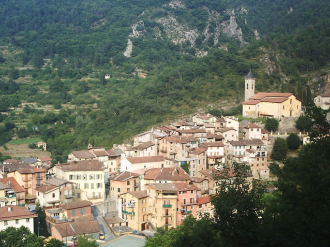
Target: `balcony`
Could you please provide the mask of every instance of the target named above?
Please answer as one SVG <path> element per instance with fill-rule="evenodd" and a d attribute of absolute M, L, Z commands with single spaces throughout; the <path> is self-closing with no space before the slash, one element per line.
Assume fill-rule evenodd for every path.
<path fill-rule="evenodd" d="M 8 198 L 15 198 L 17 196 L 14 194 L 6 194 L 5 197 Z"/>
<path fill-rule="evenodd" d="M 163 208 L 172 208 L 172 204 L 163 204 Z"/>
<path fill-rule="evenodd" d="M 135 212 L 129 212 L 125 210 L 122 210 L 123 215 L 124 214 L 135 215 Z"/>
<path fill-rule="evenodd" d="M 37 180 L 42 180 L 44 178 L 42 177 L 37 177 Z"/>
<path fill-rule="evenodd" d="M 22 181 L 25 182 L 31 181 L 31 178 L 22 178 Z"/>
<path fill-rule="evenodd" d="M 167 150 L 161 149 L 160 152 L 163 153 L 167 153 Z"/>

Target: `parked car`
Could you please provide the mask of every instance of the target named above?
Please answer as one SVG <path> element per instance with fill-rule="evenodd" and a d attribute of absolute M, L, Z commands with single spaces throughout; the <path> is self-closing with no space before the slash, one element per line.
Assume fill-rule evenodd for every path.
<path fill-rule="evenodd" d="M 104 233 L 103 232 L 99 232 L 99 238 L 100 240 L 104 240 L 105 238 Z"/>

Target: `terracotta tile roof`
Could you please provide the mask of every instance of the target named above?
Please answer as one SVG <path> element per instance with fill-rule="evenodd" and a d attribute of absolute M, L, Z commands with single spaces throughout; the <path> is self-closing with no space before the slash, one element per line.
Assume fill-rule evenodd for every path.
<path fill-rule="evenodd" d="M 44 185 L 43 185 L 37 188 L 36 190 L 40 192 L 45 193 L 53 190 L 59 187 L 52 185 L 46 184 Z"/>
<path fill-rule="evenodd" d="M 162 127 L 159 127 L 156 129 L 162 131 L 167 132 L 171 131 L 173 130 L 169 128 L 164 126 L 160 126 Z"/>
<path fill-rule="evenodd" d="M 115 151 L 114 149 L 110 149 L 106 151 L 108 152 L 106 153 L 108 153 L 110 157 L 116 157 L 121 155 L 116 152 Z"/>
<path fill-rule="evenodd" d="M 16 219 L 25 218 L 37 217 L 38 216 L 29 211 L 24 207 L 20 206 L 12 205 L 10 206 L 5 206 L 0 208 L 0 221 Z M 9 210 L 8 208 L 10 208 L 10 212 Z"/>
<path fill-rule="evenodd" d="M 177 132 L 182 133 L 188 134 L 201 133 L 207 133 L 205 129 L 188 129 L 184 130 L 177 130 Z"/>
<path fill-rule="evenodd" d="M 207 136 L 208 139 L 214 138 L 215 139 L 223 139 L 225 138 L 221 135 L 214 134 L 208 133 Z"/>
<path fill-rule="evenodd" d="M 73 183 L 69 181 L 64 179 L 61 179 L 53 177 L 48 179 L 45 182 L 45 184 L 49 184 L 55 186 L 59 186 L 69 183 L 73 184 Z"/>
<path fill-rule="evenodd" d="M 144 191 L 135 191 L 127 192 L 130 194 L 135 197 L 139 199 L 143 198 L 148 197 L 147 190 L 142 190 Z"/>
<path fill-rule="evenodd" d="M 223 147 L 225 146 L 222 141 L 217 141 L 215 142 L 205 142 L 201 144 L 205 146 L 208 147 Z"/>
<path fill-rule="evenodd" d="M 62 236 L 62 237 L 71 236 L 75 236 L 93 233 L 97 233 L 100 232 L 100 229 L 98 221 L 92 220 L 94 221 L 89 221 L 83 224 L 79 222 L 71 222 L 59 224 L 54 225 L 54 226 L 57 230 Z"/>
<path fill-rule="evenodd" d="M 104 169 L 104 167 L 103 162 L 96 160 L 83 160 L 81 161 L 75 161 L 63 164 L 58 165 L 58 168 L 64 171 L 103 171 Z"/>
<path fill-rule="evenodd" d="M 74 219 L 74 222 L 82 222 L 80 223 L 85 222 L 94 221 L 94 219 L 93 215 L 85 215 L 78 217 Z"/>
<path fill-rule="evenodd" d="M 83 201 L 79 201 L 70 203 L 63 205 L 62 204 L 62 209 L 70 210 L 71 209 L 80 208 L 87 207 L 92 205 L 92 202 L 85 200 L 81 200 Z"/>
<path fill-rule="evenodd" d="M 192 123 L 182 122 L 175 122 L 177 123 L 172 123 L 173 126 L 179 126 L 177 127 L 184 126 L 192 126 L 193 124 Z"/>
<path fill-rule="evenodd" d="M 234 177 L 234 173 L 233 169 L 229 170 L 224 170 L 210 169 L 206 169 L 204 170 L 198 171 L 206 177 L 212 179 L 223 178 Z"/>
<path fill-rule="evenodd" d="M 156 145 L 150 141 L 147 142 L 145 142 L 138 145 L 134 147 L 133 148 L 141 151 L 146 149 L 150 147 Z"/>
<path fill-rule="evenodd" d="M 269 131 L 265 129 L 261 129 L 261 133 L 269 133 Z"/>
<path fill-rule="evenodd" d="M 78 159 L 90 159 L 95 158 L 95 155 L 89 151 L 87 150 L 81 150 L 79 151 L 72 151 L 72 154 Z"/>
<path fill-rule="evenodd" d="M 183 191 L 196 190 L 200 190 L 199 187 L 195 186 L 197 185 L 182 183 L 174 183 L 174 184 L 178 191 Z"/>
<path fill-rule="evenodd" d="M 209 196 L 205 196 L 197 198 L 197 202 L 199 205 L 211 202 L 211 197 Z"/>
<path fill-rule="evenodd" d="M 255 105 L 259 103 L 261 101 L 259 100 L 249 100 L 245 101 L 241 104 L 246 105 Z"/>
<path fill-rule="evenodd" d="M 21 174 L 32 174 L 40 172 L 41 173 L 45 173 L 46 171 L 45 169 L 39 168 L 22 168 L 17 171 Z"/>
<path fill-rule="evenodd" d="M 255 124 L 251 123 L 252 124 L 249 124 L 243 127 L 246 129 L 250 129 L 259 128 L 257 129 L 261 128 L 261 127 Z"/>
<path fill-rule="evenodd" d="M 200 183 L 204 181 L 205 179 L 206 181 L 206 178 L 196 177 L 191 177 L 191 181 L 195 183 Z"/>
<path fill-rule="evenodd" d="M 246 152 L 253 153 L 257 152 L 256 151 L 251 149 L 246 149 Z"/>
<path fill-rule="evenodd" d="M 191 154 L 198 155 L 206 151 L 208 149 L 204 148 L 206 147 L 200 146 L 199 147 L 192 150 L 191 153 Z"/>
<path fill-rule="evenodd" d="M 109 155 L 106 150 L 94 150 L 92 151 L 93 153 L 96 157 L 109 156 Z"/>
<path fill-rule="evenodd" d="M 176 168 L 156 168 L 150 169 L 145 172 L 144 179 L 147 180 L 153 180 L 157 181 L 161 180 L 176 181 L 185 181 L 190 180 L 190 177 L 182 168 L 178 167 Z"/>
<path fill-rule="evenodd" d="M 6 172 L 11 172 L 16 171 L 23 168 L 31 168 L 33 167 L 29 164 L 25 163 L 13 163 L 9 164 L 6 164 L 0 165 L 0 169 L 1 171 L 4 170 Z"/>
<path fill-rule="evenodd" d="M 228 127 L 224 127 L 226 128 L 221 128 L 215 131 L 223 133 L 231 130 L 235 130 L 236 131 L 234 128 Z"/>
<path fill-rule="evenodd" d="M 330 97 L 330 94 L 322 94 L 319 96 L 324 97 Z"/>
<path fill-rule="evenodd" d="M 139 174 L 126 171 L 124 171 L 122 172 L 114 173 L 110 174 L 110 178 L 108 179 L 115 181 L 126 181 L 127 179 L 139 177 Z"/>
<path fill-rule="evenodd" d="M 41 156 L 43 157 L 39 157 L 38 160 L 42 162 L 45 162 L 53 160 L 48 156 Z"/>
<path fill-rule="evenodd" d="M 29 158 L 23 158 L 22 161 L 29 164 L 33 164 L 39 161 L 37 160 L 39 159 L 33 158 L 27 157 Z"/>
<path fill-rule="evenodd" d="M 21 161 L 14 159 L 7 159 L 2 162 L 5 164 L 9 164 L 18 163 Z"/>
<path fill-rule="evenodd" d="M 265 145 L 261 139 L 248 139 L 250 140 L 246 140 L 232 141 L 228 142 L 233 146 L 245 146 L 252 145 L 250 146 L 255 145 Z"/>
<path fill-rule="evenodd" d="M 9 189 L 10 189 L 10 186 L 5 183 L 1 182 L 0 183 L 0 190 Z"/>
<path fill-rule="evenodd" d="M 266 102 L 277 103 L 281 103 L 287 100 L 288 100 L 288 98 L 284 98 L 284 97 L 282 98 L 266 98 L 261 100 L 261 102 Z"/>
<path fill-rule="evenodd" d="M 156 190 L 163 191 L 168 191 L 177 192 L 178 190 L 174 184 L 172 183 L 153 183 L 149 184 L 146 184 L 150 187 Z"/>
<path fill-rule="evenodd" d="M 226 121 L 222 116 L 221 118 L 217 118 L 216 122 L 226 122 Z"/>
<path fill-rule="evenodd" d="M 164 161 L 164 157 L 162 156 L 148 156 L 144 157 L 128 157 L 126 158 L 129 162 L 134 163 L 145 163 L 160 162 Z"/>
<path fill-rule="evenodd" d="M 14 177 L 9 177 L 1 179 L 1 182 L 6 184 L 12 188 L 12 190 L 16 192 L 17 193 L 21 192 L 25 192 L 24 188 L 18 184 L 18 183 Z"/>
<path fill-rule="evenodd" d="M 250 99 L 257 100 L 261 100 L 267 97 L 271 97 L 272 98 L 276 97 L 283 98 L 287 98 L 294 94 L 292 93 L 281 93 L 265 92 L 260 92 L 256 94 Z"/>

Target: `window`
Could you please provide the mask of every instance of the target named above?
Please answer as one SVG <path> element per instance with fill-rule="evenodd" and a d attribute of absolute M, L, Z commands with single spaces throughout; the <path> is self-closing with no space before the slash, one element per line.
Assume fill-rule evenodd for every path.
<path fill-rule="evenodd" d="M 80 214 L 83 215 L 85 214 L 85 208 L 81 208 L 80 210 Z"/>
<path fill-rule="evenodd" d="M 81 180 L 81 175 L 77 175 L 76 178 L 76 180 Z"/>
<path fill-rule="evenodd" d="M 97 183 L 97 188 L 102 188 L 102 183 Z"/>
<path fill-rule="evenodd" d="M 90 175 L 89 178 L 90 180 L 94 180 L 94 175 Z"/>
<path fill-rule="evenodd" d="M 142 204 L 146 204 L 144 203 L 146 202 L 144 198 L 142 201 Z"/>
<path fill-rule="evenodd" d="M 83 176 L 83 180 L 87 180 L 87 175 L 85 173 Z"/>
<path fill-rule="evenodd" d="M 94 183 L 91 183 L 91 189 L 94 189 Z"/>
<path fill-rule="evenodd" d="M 128 179 L 127 184 L 128 185 L 130 185 L 130 181 Z"/>
<path fill-rule="evenodd" d="M 89 188 L 88 183 L 84 183 L 84 189 L 88 189 Z"/>
<path fill-rule="evenodd" d="M 69 175 L 69 180 L 73 180 L 73 175 Z"/>
<path fill-rule="evenodd" d="M 146 210 L 146 208 L 144 206 L 142 209 L 142 212 L 145 212 Z"/>
<path fill-rule="evenodd" d="M 30 221 L 30 219 L 28 217 L 26 220 L 26 223 L 29 223 Z"/>
<path fill-rule="evenodd" d="M 52 197 L 55 198 L 55 193 L 52 193 Z"/>
<path fill-rule="evenodd" d="M 118 192 L 120 192 L 120 188 L 118 188 Z"/>
<path fill-rule="evenodd" d="M 80 193 L 77 193 L 77 198 L 80 199 Z"/>
<path fill-rule="evenodd" d="M 15 221 L 16 224 L 19 224 L 19 220 L 17 218 Z"/>
<path fill-rule="evenodd" d="M 193 190 L 189 191 L 192 193 L 190 194 L 193 194 Z"/>
<path fill-rule="evenodd" d="M 6 226 L 8 225 L 8 221 L 6 219 L 4 222 L 5 227 Z"/>
<path fill-rule="evenodd" d="M 72 210 L 72 216 L 75 216 L 75 210 Z"/>

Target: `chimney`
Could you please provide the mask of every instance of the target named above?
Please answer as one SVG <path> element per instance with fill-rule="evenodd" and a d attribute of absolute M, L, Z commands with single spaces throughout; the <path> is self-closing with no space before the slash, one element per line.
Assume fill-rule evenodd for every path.
<path fill-rule="evenodd" d="M 8 212 L 11 212 L 12 210 L 12 209 L 9 205 L 8 207 Z"/>

